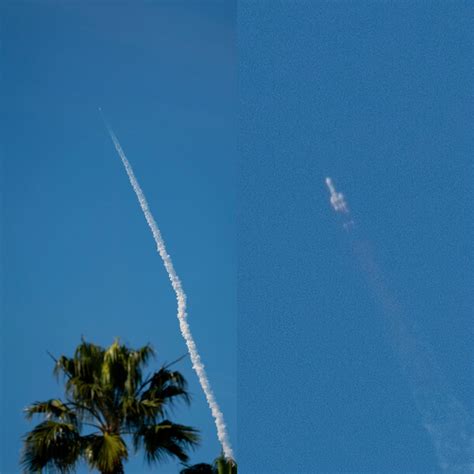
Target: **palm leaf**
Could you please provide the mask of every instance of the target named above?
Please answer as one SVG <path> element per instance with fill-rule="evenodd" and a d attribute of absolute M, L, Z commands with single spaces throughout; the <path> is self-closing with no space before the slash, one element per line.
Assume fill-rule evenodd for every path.
<path fill-rule="evenodd" d="M 76 413 L 60 400 L 58 399 L 52 399 L 42 402 L 36 402 L 26 408 L 25 409 L 25 415 L 30 421 L 35 414 L 44 414 L 48 420 L 50 419 L 72 423 L 77 427 L 78 420 Z"/>
<path fill-rule="evenodd" d="M 37 472 L 44 468 L 55 469 L 62 473 L 66 473 L 73 472 L 81 453 L 81 445 L 79 433 L 74 425 L 70 423 L 60 423 L 52 420 L 48 420 L 39 424 L 30 432 L 24 438 L 24 446 L 21 460 L 21 464 L 27 472 Z"/>
<path fill-rule="evenodd" d="M 102 435 L 88 435 L 83 438 L 84 452 L 85 459 L 91 468 L 95 468 L 104 474 L 118 474 L 123 471 L 122 460 L 128 459 L 128 453 L 126 445 L 121 436 L 114 434 L 105 433 Z"/>
<path fill-rule="evenodd" d="M 157 424 L 143 427 L 134 434 L 134 445 L 136 449 L 144 446 L 146 460 L 150 463 L 160 461 L 167 457 L 174 457 L 185 463 L 188 459 L 188 456 L 184 450 L 196 447 L 199 442 L 198 431 L 190 427 L 178 424 L 166 420 Z"/>
<path fill-rule="evenodd" d="M 182 374 L 176 371 L 169 371 L 166 367 L 162 367 L 159 371 L 155 372 L 148 383 L 148 387 L 141 395 L 142 400 L 148 399 L 149 400 L 161 400 L 163 404 L 167 403 L 171 406 L 178 400 L 182 400 L 189 405 L 190 401 L 190 397 L 187 391 L 187 384 Z"/>
<path fill-rule="evenodd" d="M 156 423 L 158 419 L 162 417 L 164 413 L 164 406 L 162 401 L 157 399 L 153 400 L 140 400 L 134 397 L 124 397 L 121 404 L 122 418 L 125 426 L 128 431 L 138 429 L 144 425 Z"/>

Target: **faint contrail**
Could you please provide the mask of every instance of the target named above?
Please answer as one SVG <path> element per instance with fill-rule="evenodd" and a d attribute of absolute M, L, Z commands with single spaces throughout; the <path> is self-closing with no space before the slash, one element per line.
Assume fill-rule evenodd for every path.
<path fill-rule="evenodd" d="M 414 400 L 420 414 L 423 425 L 431 437 L 441 469 L 446 473 L 469 474 L 474 473 L 474 431 L 472 418 L 466 409 L 452 393 L 430 346 L 407 319 L 398 301 L 389 290 L 381 270 L 377 264 L 370 244 L 356 237 L 353 242 L 356 257 L 366 277 L 371 291 L 381 306 L 383 315 L 402 368 L 412 387 Z M 350 214 L 342 193 L 337 193 L 330 178 L 325 179 L 331 195 L 330 202 L 335 211 Z"/>
<path fill-rule="evenodd" d="M 205 395 L 217 428 L 217 435 L 223 450 L 224 456 L 229 460 L 233 460 L 233 452 L 229 440 L 223 414 L 216 400 L 198 351 L 187 320 L 186 303 L 186 295 L 184 291 L 180 280 L 175 270 L 170 256 L 167 252 L 163 238 L 151 212 L 144 194 L 135 176 L 132 168 L 115 134 L 103 115 L 101 109 L 99 108 L 102 118 L 118 154 L 121 159 L 145 217 L 150 228 L 157 246 L 158 252 L 163 262 L 167 272 L 177 299 L 178 309 L 177 315 L 179 322 L 181 333 L 186 343 L 192 362 L 193 366 Z"/>

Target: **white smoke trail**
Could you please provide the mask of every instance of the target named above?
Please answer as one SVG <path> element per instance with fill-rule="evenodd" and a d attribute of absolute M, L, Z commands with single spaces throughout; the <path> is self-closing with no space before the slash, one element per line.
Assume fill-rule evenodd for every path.
<path fill-rule="evenodd" d="M 383 312 L 394 347 L 405 375 L 412 385 L 414 400 L 420 414 L 422 423 L 432 440 L 441 469 L 446 473 L 469 474 L 474 473 L 474 424 L 471 416 L 462 404 L 452 393 L 430 346 L 406 318 L 404 312 L 384 281 L 383 274 L 375 260 L 370 244 L 355 237 L 354 246 L 355 255 L 366 277 L 371 291 L 382 307 Z M 344 196 L 336 191 L 331 179 L 326 177 L 326 183 L 330 192 L 330 203 L 335 211 L 350 215 Z M 348 230 L 347 223 L 343 226 Z"/>
<path fill-rule="evenodd" d="M 405 376 L 412 385 L 414 400 L 421 417 L 422 424 L 431 438 L 441 470 L 447 473 L 470 474 L 474 473 L 474 424 L 471 416 L 464 406 L 453 394 L 430 345 L 415 326 L 407 319 L 401 306 L 390 291 L 374 258 L 370 244 L 362 241 L 356 241 L 354 246 L 355 254 L 365 274 L 371 291 L 383 309 L 382 314 L 385 318 L 394 347 Z"/>
<path fill-rule="evenodd" d="M 178 309 L 177 315 L 181 332 L 187 346 L 193 366 L 205 395 L 217 428 L 217 435 L 226 459 L 233 460 L 233 452 L 228 437 L 226 426 L 222 412 L 216 400 L 194 340 L 187 320 L 186 303 L 186 295 L 184 291 L 180 280 L 175 270 L 170 256 L 167 252 L 163 238 L 151 212 L 144 194 L 135 176 L 132 168 L 114 132 L 103 116 L 104 122 L 118 154 L 121 159 L 145 217 L 150 228 L 157 246 L 158 252 L 163 262 L 167 272 L 177 299 Z"/>

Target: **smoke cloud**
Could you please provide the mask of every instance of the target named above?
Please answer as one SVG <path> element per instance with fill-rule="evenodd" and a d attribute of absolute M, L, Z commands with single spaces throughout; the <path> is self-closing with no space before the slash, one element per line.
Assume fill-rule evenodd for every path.
<path fill-rule="evenodd" d="M 163 238 L 151 212 L 144 194 L 135 176 L 132 168 L 114 132 L 103 116 L 101 109 L 99 109 L 110 137 L 121 160 L 124 166 L 133 189 L 137 197 L 146 220 L 150 228 L 157 247 L 157 250 L 162 260 L 169 277 L 173 289 L 176 295 L 178 309 L 177 316 L 181 332 L 187 346 L 189 352 L 193 367 L 198 377 L 201 386 L 214 419 L 217 431 L 217 436 L 221 445 L 225 457 L 229 460 L 233 460 L 233 452 L 228 437 L 227 430 L 223 414 L 217 402 L 209 381 L 203 364 L 189 326 L 187 319 L 186 301 L 187 297 L 183 289 L 182 284 L 175 270 L 170 256 L 167 252 Z"/>

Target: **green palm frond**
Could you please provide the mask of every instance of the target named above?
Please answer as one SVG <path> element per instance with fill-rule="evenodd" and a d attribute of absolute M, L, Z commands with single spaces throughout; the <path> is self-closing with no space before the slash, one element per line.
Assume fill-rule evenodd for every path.
<path fill-rule="evenodd" d="M 98 400 L 102 400 L 106 395 L 103 387 L 100 383 L 92 381 L 86 381 L 79 377 L 72 377 L 66 383 L 66 393 L 75 400 L 81 401 L 85 406 L 93 406 Z"/>
<path fill-rule="evenodd" d="M 90 382 L 97 380 L 101 370 L 104 353 L 104 349 L 99 346 L 87 342 L 82 339 L 82 343 L 76 348 L 73 358 L 62 356 L 56 361 L 54 372 L 57 376 L 62 373 L 68 378 L 78 377 L 85 381 Z"/>
<path fill-rule="evenodd" d="M 53 372 L 56 377 L 59 377 L 60 374 L 62 374 L 68 378 L 76 376 L 75 369 L 74 360 L 65 356 L 61 356 L 60 358 L 56 360 Z"/>
<path fill-rule="evenodd" d="M 150 358 L 154 356 L 154 352 L 150 345 L 147 345 L 139 349 L 131 351 L 127 354 L 127 377 L 124 388 L 126 394 L 135 394 L 135 393 L 142 382 L 142 370 L 147 364 Z"/>
<path fill-rule="evenodd" d="M 128 360 L 130 355 L 130 351 L 125 345 L 120 345 L 118 339 L 117 339 L 105 352 L 102 364 L 102 383 L 115 393 L 118 396 L 124 392 L 126 383 L 129 373 Z"/>
<path fill-rule="evenodd" d="M 105 351 L 103 361 L 101 379 L 104 384 L 109 386 L 119 395 L 125 393 L 129 395 L 133 394 L 142 382 L 142 372 L 143 368 L 154 354 L 152 347 L 147 345 L 137 350 L 131 350 L 125 346 L 120 344 L 117 338 L 114 343 Z"/>
<path fill-rule="evenodd" d="M 86 381 L 92 382 L 99 380 L 104 357 L 104 349 L 101 347 L 84 341 L 75 351 L 74 360 L 76 375 Z"/>
<path fill-rule="evenodd" d="M 24 446 L 21 461 L 21 463 L 26 472 L 37 472 L 44 468 L 55 469 L 61 473 L 66 473 L 73 472 L 81 453 L 81 444 L 79 432 L 77 431 L 76 426 L 70 423 L 62 423 L 50 420 L 48 420 L 39 424 L 30 432 L 24 438 Z"/>
<path fill-rule="evenodd" d="M 101 379 L 104 384 L 108 385 L 112 384 L 114 379 L 116 380 L 117 378 L 116 374 L 113 374 L 114 370 L 118 364 L 120 356 L 119 352 L 121 347 L 116 339 L 113 344 L 105 351 L 102 363 L 101 372 Z"/>
<path fill-rule="evenodd" d="M 167 457 L 175 457 L 184 462 L 188 461 L 188 456 L 185 450 L 196 447 L 199 442 L 199 437 L 197 431 L 190 427 L 178 424 L 166 420 L 158 424 L 144 427 L 137 431 L 134 436 L 134 445 L 136 449 L 144 446 L 146 460 L 150 463 L 160 461 Z"/>
<path fill-rule="evenodd" d="M 153 400 L 157 399 L 171 406 L 178 400 L 182 400 L 189 405 L 190 401 L 190 397 L 187 391 L 187 384 L 183 376 L 178 371 L 169 371 L 166 367 L 162 367 L 159 371 L 155 372 L 149 381 L 147 389 L 141 395 L 142 400 Z"/>
<path fill-rule="evenodd" d="M 155 356 L 155 352 L 150 344 L 148 344 L 137 350 L 132 351 L 133 358 L 135 359 L 138 365 L 145 367 L 148 363 L 151 358 Z"/>
<path fill-rule="evenodd" d="M 147 424 L 155 424 L 159 418 L 162 418 L 164 411 L 164 406 L 162 400 L 156 399 L 146 400 L 148 399 L 141 400 L 134 397 L 123 397 L 121 406 L 122 417 L 125 427 L 129 430 L 138 429 Z"/>
<path fill-rule="evenodd" d="M 118 474 L 123 472 L 123 467 L 122 462 L 128 458 L 128 453 L 126 445 L 124 441 L 120 435 L 104 433 L 103 435 L 90 435 L 83 437 L 84 456 L 90 467 L 97 469 L 104 474 Z"/>
<path fill-rule="evenodd" d="M 48 420 L 50 419 L 72 423 L 77 427 L 77 423 L 78 421 L 76 413 L 60 400 L 58 399 L 52 399 L 42 402 L 36 402 L 26 408 L 25 409 L 25 415 L 30 421 L 35 414 L 44 414 Z"/>

